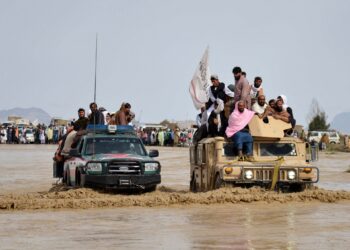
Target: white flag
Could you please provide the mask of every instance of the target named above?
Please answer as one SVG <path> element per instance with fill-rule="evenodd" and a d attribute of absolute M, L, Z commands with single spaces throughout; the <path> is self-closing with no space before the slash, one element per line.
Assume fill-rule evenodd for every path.
<path fill-rule="evenodd" d="M 208 57 L 209 49 L 208 47 L 205 51 L 203 56 L 199 64 L 198 68 L 197 68 L 191 81 L 189 91 L 191 95 L 194 105 L 196 109 L 199 109 L 205 105 L 205 104 L 209 99 L 210 76 L 210 75 L 208 63 Z"/>

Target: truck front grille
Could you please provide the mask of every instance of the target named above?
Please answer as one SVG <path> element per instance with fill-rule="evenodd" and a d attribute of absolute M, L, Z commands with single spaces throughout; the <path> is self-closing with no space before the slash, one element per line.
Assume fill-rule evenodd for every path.
<path fill-rule="evenodd" d="M 253 169 L 253 173 L 254 179 L 261 181 L 271 181 L 272 179 L 273 174 L 273 170 L 271 169 Z"/>
<path fill-rule="evenodd" d="M 136 175 L 141 174 L 141 167 L 139 163 L 137 162 L 113 162 L 109 164 L 108 169 L 108 173 L 111 174 L 119 174 Z"/>
<path fill-rule="evenodd" d="M 272 181 L 273 177 L 274 169 L 272 168 L 252 168 L 254 169 L 249 169 L 253 172 L 253 176 L 252 180 L 256 181 L 260 181 L 267 182 Z M 296 171 L 296 175 L 298 175 L 298 170 L 297 172 L 295 168 L 290 168 L 286 169 L 280 169 L 279 171 L 278 180 L 281 181 L 290 181 L 287 177 L 287 172 L 291 169 L 292 169 Z M 249 170 L 247 169 L 245 169 L 245 171 Z M 297 179 L 298 178 L 294 179 L 297 180 Z"/>

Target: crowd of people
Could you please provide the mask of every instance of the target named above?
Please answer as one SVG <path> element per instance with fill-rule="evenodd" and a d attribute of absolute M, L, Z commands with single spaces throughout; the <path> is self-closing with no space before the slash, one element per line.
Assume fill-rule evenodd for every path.
<path fill-rule="evenodd" d="M 48 144 L 58 144 L 66 134 L 71 133 L 71 131 L 83 131 L 87 129 L 88 124 L 105 125 L 132 125 L 132 121 L 135 116 L 131 109 L 131 105 L 128 103 L 122 103 L 121 107 L 114 113 L 109 113 L 102 107 L 98 108 L 97 103 L 91 103 L 89 113 L 87 116 L 85 109 L 81 108 L 78 109 L 78 118 L 69 123 L 67 126 L 61 126 L 40 124 L 36 126 L 20 127 L 12 125 L 0 128 L 0 143 L 16 144 L 23 143 Z M 135 127 L 135 131 L 145 145 L 158 146 L 189 146 L 192 144 L 192 140 L 194 129 L 164 128 L 151 128 Z"/>
<path fill-rule="evenodd" d="M 0 128 L 0 143 L 15 144 L 24 143 L 47 144 L 57 144 L 67 132 L 69 126 L 61 125 L 51 125 L 47 126 L 44 124 L 39 124 L 36 126 L 18 126 L 14 125 L 2 126 Z M 106 124 L 127 125 L 134 117 L 134 113 L 131 112 L 131 105 L 128 103 L 123 103 L 120 108 L 116 113 L 110 114 L 103 108 L 98 108 L 96 103 L 90 103 L 90 113 L 87 117 L 84 109 L 80 108 L 78 111 L 78 119 L 72 122 L 75 131 L 87 129 L 86 128 L 88 124 Z"/>
<path fill-rule="evenodd" d="M 29 143 L 42 144 L 57 144 L 59 140 L 66 132 L 66 126 L 55 126 L 51 125 L 47 126 L 44 124 L 39 124 L 36 126 L 18 126 L 14 125 L 2 126 L 0 128 L 0 143 L 7 144 L 25 144 Z"/>
<path fill-rule="evenodd" d="M 208 137 L 222 136 L 227 138 L 232 141 L 237 154 L 240 158 L 252 156 L 252 151 L 253 139 L 249 132 L 248 124 L 255 115 L 267 123 L 269 122 L 269 116 L 290 124 L 292 128 L 285 131 L 285 136 L 292 135 L 296 122 L 294 118 L 292 108 L 288 106 L 286 95 L 281 95 L 267 102 L 263 87 L 263 80 L 260 76 L 255 77 L 253 84 L 249 84 L 245 72 L 239 67 L 234 67 L 232 71 L 235 83 L 236 84 L 227 86 L 222 81 L 221 83 L 217 74 L 211 75 L 211 79 L 212 85 L 209 90 L 209 100 L 202 108 L 196 119 L 198 128 L 199 128 L 194 136 L 194 144 L 203 138 Z"/>
<path fill-rule="evenodd" d="M 140 127 L 137 129 L 137 133 L 138 137 L 142 139 L 142 140 L 145 145 L 156 146 L 188 146 L 192 145 L 192 142 L 194 129 L 190 128 L 188 129 L 184 129 L 180 130 L 179 128 L 173 129 L 168 128 L 164 129 L 148 128 L 144 129 Z"/>

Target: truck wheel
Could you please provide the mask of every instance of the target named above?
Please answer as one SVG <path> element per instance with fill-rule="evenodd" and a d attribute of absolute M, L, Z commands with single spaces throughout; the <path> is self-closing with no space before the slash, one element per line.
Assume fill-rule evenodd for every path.
<path fill-rule="evenodd" d="M 223 181 L 220 176 L 219 174 L 216 174 L 214 186 L 214 189 L 218 189 L 222 187 L 223 187 Z"/>
<path fill-rule="evenodd" d="M 68 187 L 69 186 L 71 185 L 70 180 L 70 178 L 69 171 L 66 171 L 64 181 L 65 179 L 65 183 Z"/>
<path fill-rule="evenodd" d="M 83 178 L 81 173 L 79 169 L 77 169 L 76 172 L 76 187 L 79 187 L 84 188 L 85 186 L 85 178 Z"/>
<path fill-rule="evenodd" d="M 66 177 L 67 179 L 66 173 L 63 173 L 62 178 L 62 183 L 66 184 Z"/>
<path fill-rule="evenodd" d="M 152 185 L 154 186 L 150 186 L 146 188 L 145 187 L 145 192 L 154 192 L 156 189 L 157 185 Z"/>
<path fill-rule="evenodd" d="M 301 192 L 305 190 L 306 189 L 306 185 L 304 184 L 291 184 L 289 188 L 289 192 Z"/>

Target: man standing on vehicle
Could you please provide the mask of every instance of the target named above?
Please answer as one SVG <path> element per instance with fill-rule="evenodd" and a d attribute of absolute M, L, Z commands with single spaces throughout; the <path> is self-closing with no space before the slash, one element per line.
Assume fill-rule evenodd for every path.
<path fill-rule="evenodd" d="M 88 124 L 89 124 L 89 120 L 86 116 L 85 118 L 85 110 L 83 108 L 79 108 L 78 113 L 78 117 L 79 117 L 77 121 L 75 121 L 74 126 L 74 130 L 76 131 L 85 130 Z"/>
<path fill-rule="evenodd" d="M 131 109 L 131 105 L 128 103 L 122 103 L 121 108 L 116 112 L 115 119 L 115 124 L 118 125 L 128 125 L 128 123 L 133 119 L 130 117 Z"/>
<path fill-rule="evenodd" d="M 221 125 L 221 129 L 220 134 L 224 134 L 224 132 L 227 126 L 227 118 L 225 115 L 224 105 L 229 99 L 234 97 L 235 94 L 222 82 L 220 82 L 218 76 L 214 73 L 211 77 L 212 86 L 210 87 L 209 94 L 209 100 L 206 104 L 207 116 L 208 118 L 217 107 L 215 107 L 215 103 L 218 104 L 223 104 L 218 106 L 222 107 L 221 108 L 220 112 L 215 112 L 220 115 Z"/>
<path fill-rule="evenodd" d="M 254 78 L 254 84 L 251 85 L 251 89 L 250 92 L 251 98 L 257 98 L 261 95 L 265 95 L 264 94 L 262 86 L 262 78 L 258 76 Z"/>
<path fill-rule="evenodd" d="M 251 99 L 250 92 L 251 88 L 247 79 L 242 75 L 242 71 L 240 67 L 234 67 L 232 71 L 233 74 L 235 79 L 234 101 L 235 105 L 238 101 L 243 101 L 245 102 L 245 106 L 247 109 L 251 109 Z"/>
<path fill-rule="evenodd" d="M 219 81 L 218 75 L 214 74 L 212 76 L 211 74 L 211 79 L 212 85 L 209 90 L 209 99 L 206 105 L 207 110 L 209 110 L 212 106 L 214 102 L 218 99 L 220 99 L 225 103 L 228 101 L 229 97 L 234 97 L 234 93 L 227 87 L 226 87 L 224 83 Z"/>
<path fill-rule="evenodd" d="M 90 113 L 89 118 L 89 124 L 102 125 L 104 125 L 104 117 L 102 113 L 102 112 L 99 111 L 97 107 L 97 104 L 93 102 L 93 103 L 90 104 L 91 115 Z"/>

